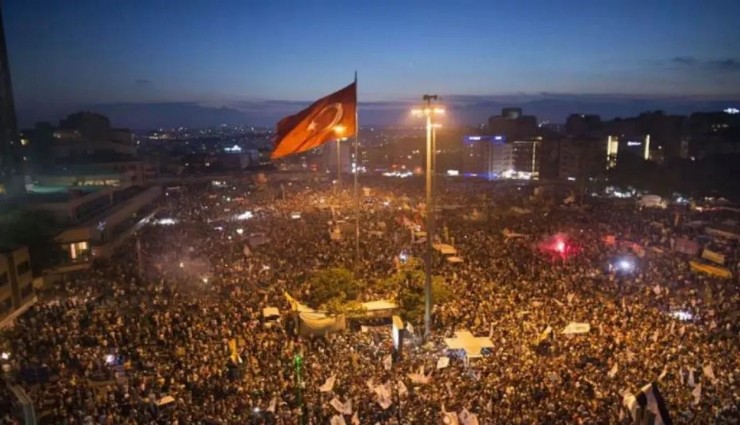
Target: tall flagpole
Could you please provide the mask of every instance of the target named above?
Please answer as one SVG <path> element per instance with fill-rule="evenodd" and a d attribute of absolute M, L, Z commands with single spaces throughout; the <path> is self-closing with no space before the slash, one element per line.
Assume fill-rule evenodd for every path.
<path fill-rule="evenodd" d="M 360 231 L 359 220 L 360 210 L 359 187 L 358 183 L 359 167 L 360 163 L 359 158 L 359 125 L 358 112 L 359 108 L 357 100 L 357 71 L 355 71 L 356 108 L 355 115 L 355 133 L 354 156 L 354 161 L 355 165 L 354 170 L 354 185 L 355 207 L 355 252 L 354 271 L 356 276 L 359 270 L 360 254 Z"/>

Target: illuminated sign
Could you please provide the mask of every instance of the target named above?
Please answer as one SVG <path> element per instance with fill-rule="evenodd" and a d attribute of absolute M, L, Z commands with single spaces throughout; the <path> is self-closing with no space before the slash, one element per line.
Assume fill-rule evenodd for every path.
<path fill-rule="evenodd" d="M 641 146 L 642 144 L 642 142 L 634 141 L 628 141 L 627 144 L 629 146 Z"/>

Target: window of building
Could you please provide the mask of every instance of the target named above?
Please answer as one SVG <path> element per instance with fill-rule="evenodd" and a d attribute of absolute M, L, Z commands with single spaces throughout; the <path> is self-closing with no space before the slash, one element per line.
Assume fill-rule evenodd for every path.
<path fill-rule="evenodd" d="M 28 260 L 25 260 L 18 264 L 16 268 L 17 274 L 19 277 L 25 274 L 30 271 L 30 265 Z"/>
<path fill-rule="evenodd" d="M 1 301 L 0 302 L 0 316 L 4 316 L 5 315 L 11 311 L 13 307 L 12 305 L 12 301 L 11 297 L 8 297 Z"/>
<path fill-rule="evenodd" d="M 70 258 L 73 260 L 86 259 L 88 255 L 90 250 L 89 245 L 87 241 L 83 241 L 81 242 L 73 243 L 69 244 L 69 248 Z"/>
<path fill-rule="evenodd" d="M 30 283 L 20 289 L 20 297 L 23 299 L 27 298 L 33 291 L 33 285 Z"/>

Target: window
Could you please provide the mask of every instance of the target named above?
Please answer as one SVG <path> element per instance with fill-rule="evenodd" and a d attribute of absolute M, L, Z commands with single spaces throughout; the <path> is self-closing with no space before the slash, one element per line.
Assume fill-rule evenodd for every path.
<path fill-rule="evenodd" d="M 33 285 L 29 283 L 21 289 L 20 294 L 21 299 L 24 299 L 28 297 L 33 291 Z"/>
<path fill-rule="evenodd" d="M 89 245 L 87 241 L 80 242 L 74 243 L 69 244 L 70 259 L 74 260 L 82 259 L 86 258 L 89 253 Z"/>
<path fill-rule="evenodd" d="M 16 268 L 17 274 L 19 277 L 25 274 L 30 271 L 30 265 L 28 260 L 25 260 L 18 264 Z"/>
<path fill-rule="evenodd" d="M 4 316 L 12 310 L 12 301 L 11 297 L 7 297 L 7 298 L 1 301 L 0 302 L 0 316 Z"/>
<path fill-rule="evenodd" d="M 7 272 L 3 272 L 1 273 L 0 274 L 0 288 L 2 288 L 9 283 L 8 274 Z"/>

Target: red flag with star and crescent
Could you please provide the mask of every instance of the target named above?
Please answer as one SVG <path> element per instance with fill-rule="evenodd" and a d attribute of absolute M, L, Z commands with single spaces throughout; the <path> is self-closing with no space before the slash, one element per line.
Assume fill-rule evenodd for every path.
<path fill-rule="evenodd" d="M 274 150 L 271 155 L 271 160 L 311 150 L 329 141 L 354 135 L 356 127 L 356 108 L 357 98 L 356 81 L 342 89 L 318 100 L 310 106 L 296 114 L 284 118 L 277 123 L 277 138 Z"/>

